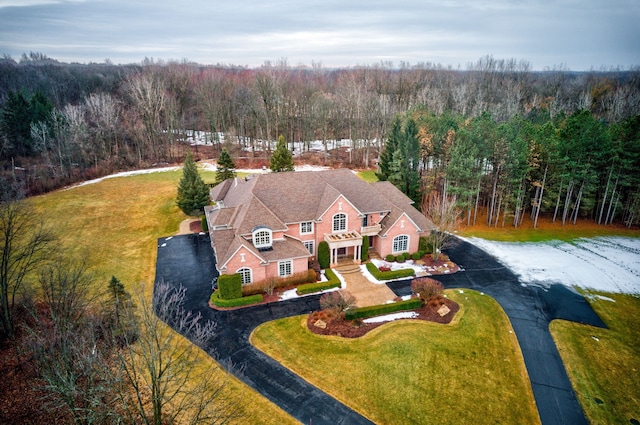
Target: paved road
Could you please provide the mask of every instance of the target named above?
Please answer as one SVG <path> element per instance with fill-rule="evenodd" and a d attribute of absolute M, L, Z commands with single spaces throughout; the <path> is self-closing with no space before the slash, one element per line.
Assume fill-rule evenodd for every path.
<path fill-rule="evenodd" d="M 261 393 L 284 410 L 303 423 L 326 424 L 370 424 L 370 421 L 308 383 L 253 347 L 247 339 L 256 326 L 266 321 L 307 313 L 319 308 L 318 295 L 234 311 L 221 312 L 210 309 L 206 304 L 211 291 L 210 282 L 216 268 L 207 235 L 187 235 L 160 239 L 158 243 L 158 258 L 156 270 L 156 284 L 162 281 L 177 285 L 181 284 L 187 289 L 185 309 L 200 312 L 204 319 L 216 321 L 218 333 L 206 349 L 210 355 L 241 380 Z M 547 291 L 540 288 L 522 286 L 515 275 L 491 256 L 466 242 L 459 241 L 448 252 L 452 260 L 463 267 L 466 271 L 437 278 L 448 288 L 463 287 L 485 292 L 499 302 L 510 319 L 521 347 L 532 385 L 534 395 L 543 425 L 587 424 L 547 326 L 551 320 L 558 318 L 601 326 L 605 326 L 583 297 L 560 285 L 554 285 Z M 399 295 L 410 293 L 409 280 L 388 285 Z"/>

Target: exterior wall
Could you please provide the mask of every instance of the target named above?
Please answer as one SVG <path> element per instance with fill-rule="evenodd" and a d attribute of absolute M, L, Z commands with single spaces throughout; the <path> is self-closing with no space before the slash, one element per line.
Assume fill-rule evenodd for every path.
<path fill-rule="evenodd" d="M 247 249 L 243 247 L 241 247 L 236 254 L 227 264 L 225 274 L 234 274 L 239 269 L 244 267 L 252 269 L 252 281 L 256 281 L 263 280 L 267 277 L 265 273 L 266 269 L 255 255 Z M 244 253 L 244 263 L 242 260 L 243 255 Z"/>
<path fill-rule="evenodd" d="M 307 271 L 308 269 L 308 262 L 307 258 L 299 258 L 293 259 L 292 270 L 293 274 L 300 272 Z M 264 267 L 266 275 L 270 277 L 278 277 L 278 261 L 269 263 L 266 267 Z"/>
<path fill-rule="evenodd" d="M 316 241 L 316 246 L 320 241 L 324 240 L 324 235 L 334 233 L 332 228 L 333 224 L 333 216 L 338 213 L 347 213 L 347 227 L 346 231 L 355 231 L 360 232 L 362 221 L 357 210 L 343 197 L 341 195 L 328 210 L 324 214 L 321 218 L 323 220 L 319 223 L 315 223 Z"/>
<path fill-rule="evenodd" d="M 379 249 L 376 245 L 376 249 L 381 257 L 384 257 L 389 254 L 393 254 L 393 239 L 397 236 L 405 234 L 409 236 L 408 247 L 407 253 L 408 252 L 412 253 L 418 251 L 420 233 L 418 233 L 418 228 L 409 220 L 407 216 L 403 214 L 388 232 L 385 238 L 375 238 L 380 240 Z M 403 225 L 403 219 L 404 221 L 404 228 Z"/>

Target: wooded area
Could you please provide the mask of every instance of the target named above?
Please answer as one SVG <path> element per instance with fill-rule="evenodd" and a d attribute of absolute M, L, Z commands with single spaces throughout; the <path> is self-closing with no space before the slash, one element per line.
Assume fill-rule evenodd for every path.
<path fill-rule="evenodd" d="M 468 224 L 476 220 L 481 206 L 489 226 L 518 225 L 528 213 L 534 221 L 542 211 L 563 222 L 574 222 L 581 215 L 605 224 L 620 220 L 629 226 L 637 222 L 640 215 L 640 126 L 640 70 L 606 70 L 579 73 L 560 68 L 543 72 L 531 71 L 529 62 L 485 56 L 464 70 L 445 69 L 428 63 L 415 65 L 403 63 L 396 67 L 389 63 L 343 69 L 327 69 L 320 66 L 291 67 L 283 60 L 254 69 L 236 66 L 206 66 L 185 62 L 159 63 L 149 59 L 137 65 L 89 64 L 63 64 L 35 52 L 16 61 L 6 57 L 0 61 L 0 93 L 1 117 L 0 156 L 4 178 L 23 179 L 31 195 L 122 169 L 180 162 L 189 146 L 187 140 L 201 130 L 210 144 L 206 155 L 217 156 L 224 146 L 234 159 L 266 160 L 280 134 L 292 145 L 295 141 L 308 151 L 313 140 L 321 140 L 326 152 L 297 156 L 336 166 L 373 169 L 380 158 L 380 177 L 391 179 L 422 206 L 434 196 L 455 197 Z M 329 152 L 330 140 L 341 141 L 342 148 Z"/>

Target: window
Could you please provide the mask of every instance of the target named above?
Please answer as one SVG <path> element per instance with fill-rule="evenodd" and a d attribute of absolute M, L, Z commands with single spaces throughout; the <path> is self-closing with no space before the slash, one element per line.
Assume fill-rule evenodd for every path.
<path fill-rule="evenodd" d="M 272 233 L 270 229 L 265 228 L 261 228 L 257 230 L 254 230 L 252 238 L 253 238 L 253 245 L 257 248 L 262 248 L 271 247 L 272 243 Z"/>
<path fill-rule="evenodd" d="M 292 260 L 287 260 L 283 261 L 278 262 L 278 273 L 280 277 L 288 276 L 292 274 Z"/>
<path fill-rule="evenodd" d="M 365 215 L 362 219 L 362 227 L 367 227 L 368 225 L 368 215 Z"/>
<path fill-rule="evenodd" d="M 393 253 L 397 253 L 406 252 L 408 251 L 408 248 L 409 236 L 405 235 L 398 235 L 400 236 L 396 236 L 393 240 Z"/>
<path fill-rule="evenodd" d="M 304 222 L 300 223 L 300 234 L 309 234 L 313 232 L 313 222 L 309 221 L 310 222 Z"/>
<path fill-rule="evenodd" d="M 303 244 L 305 247 L 309 252 L 309 253 L 313 255 L 314 253 L 314 241 L 312 240 L 310 241 L 303 241 Z"/>
<path fill-rule="evenodd" d="M 346 231 L 347 227 L 347 215 L 343 213 L 339 213 L 333 216 L 333 232 L 344 231 Z"/>
<path fill-rule="evenodd" d="M 242 278 L 242 285 L 246 285 L 251 283 L 252 281 L 252 273 L 250 268 L 242 268 L 236 271 L 236 273 L 240 274 Z"/>

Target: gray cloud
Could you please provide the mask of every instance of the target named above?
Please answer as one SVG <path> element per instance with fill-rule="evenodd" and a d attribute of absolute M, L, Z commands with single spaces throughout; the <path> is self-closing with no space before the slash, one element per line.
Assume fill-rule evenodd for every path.
<path fill-rule="evenodd" d="M 37 51 L 63 61 L 101 61 L 108 58 L 117 63 L 139 62 L 145 57 L 168 59 L 188 59 L 203 63 L 221 63 L 256 66 L 267 60 L 287 58 L 290 64 L 321 62 L 327 66 L 351 66 L 385 61 L 430 62 L 463 67 L 488 53 L 499 58 L 527 59 L 535 70 L 562 64 L 576 70 L 622 65 L 626 67 L 640 64 L 640 27 L 636 24 L 640 16 L 640 5 L 636 0 L 586 1 L 562 0 L 482 1 L 460 0 L 438 1 L 402 0 L 394 2 L 373 0 L 365 1 L 196 1 L 191 2 L 102 0 L 95 1 L 0 0 L 0 52 L 18 57 L 24 52 Z"/>

